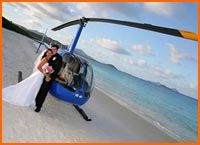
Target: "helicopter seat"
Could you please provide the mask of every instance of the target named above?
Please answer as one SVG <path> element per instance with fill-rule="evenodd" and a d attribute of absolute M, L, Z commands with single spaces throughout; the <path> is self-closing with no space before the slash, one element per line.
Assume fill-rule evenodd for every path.
<path fill-rule="evenodd" d="M 66 84 L 69 85 L 72 83 L 73 79 L 73 73 L 71 69 L 70 69 L 68 64 L 67 64 L 62 72 L 62 75 L 64 79 Z"/>

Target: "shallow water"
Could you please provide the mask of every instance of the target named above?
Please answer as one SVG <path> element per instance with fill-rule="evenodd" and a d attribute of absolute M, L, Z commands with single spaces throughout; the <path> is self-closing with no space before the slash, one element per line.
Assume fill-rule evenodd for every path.
<path fill-rule="evenodd" d="M 96 86 L 102 89 L 106 93 L 111 96 L 115 100 L 136 113 L 152 123 L 159 128 L 172 136 L 177 139 L 181 141 L 197 141 L 197 100 L 182 94 L 175 90 L 166 87 L 160 84 L 147 81 L 138 78 L 122 72 L 117 70 L 113 67 L 108 65 L 102 64 L 92 61 L 91 62 L 93 65 Z"/>

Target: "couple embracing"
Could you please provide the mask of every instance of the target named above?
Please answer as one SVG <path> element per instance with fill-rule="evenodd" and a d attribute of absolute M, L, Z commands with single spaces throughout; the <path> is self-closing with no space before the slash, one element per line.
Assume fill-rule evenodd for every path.
<path fill-rule="evenodd" d="M 5 88 L 3 88 L 2 92 L 3 100 L 12 104 L 20 106 L 35 106 L 35 112 L 40 112 L 42 106 L 53 81 L 54 81 L 62 66 L 62 57 L 57 53 L 60 46 L 56 45 L 52 45 L 51 49 L 47 49 L 47 50 L 41 53 L 41 54 L 36 61 L 35 66 L 34 72 L 27 78 L 19 83 L 18 84 L 9 86 Z"/>

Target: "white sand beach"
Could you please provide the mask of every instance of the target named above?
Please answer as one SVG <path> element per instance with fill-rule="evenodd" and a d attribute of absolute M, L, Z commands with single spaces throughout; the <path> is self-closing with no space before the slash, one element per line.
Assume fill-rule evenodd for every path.
<path fill-rule="evenodd" d="M 15 106 L 3 101 L 3 140 L 4 143 L 11 142 L 176 142 L 176 140 L 171 137 L 139 116 L 131 111 L 122 106 L 113 100 L 99 89 L 95 88 L 90 100 L 85 105 L 81 106 L 92 120 L 90 123 L 84 120 L 71 104 L 61 101 L 53 97 L 49 94 L 40 113 L 35 113 L 32 107 L 27 107 Z M 36 53 L 36 47 L 33 43 L 34 41 L 24 36 L 3 28 L 3 87 L 17 83 L 17 73 L 20 69 L 23 73 L 23 79 L 30 75 L 32 73 L 32 69 L 34 65 L 34 61 L 37 57 Z"/>

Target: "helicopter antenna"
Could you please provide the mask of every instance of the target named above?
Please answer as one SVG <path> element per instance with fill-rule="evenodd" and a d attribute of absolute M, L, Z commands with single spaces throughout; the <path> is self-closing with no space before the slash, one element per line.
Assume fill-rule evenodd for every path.
<path fill-rule="evenodd" d="M 46 33 L 47 35 L 48 27 L 45 31 L 45 32 L 42 37 L 41 42 L 40 40 L 39 45 L 36 52 L 37 54 L 40 48 L 42 44 L 43 45 L 44 45 L 44 41 L 43 43 Z"/>

